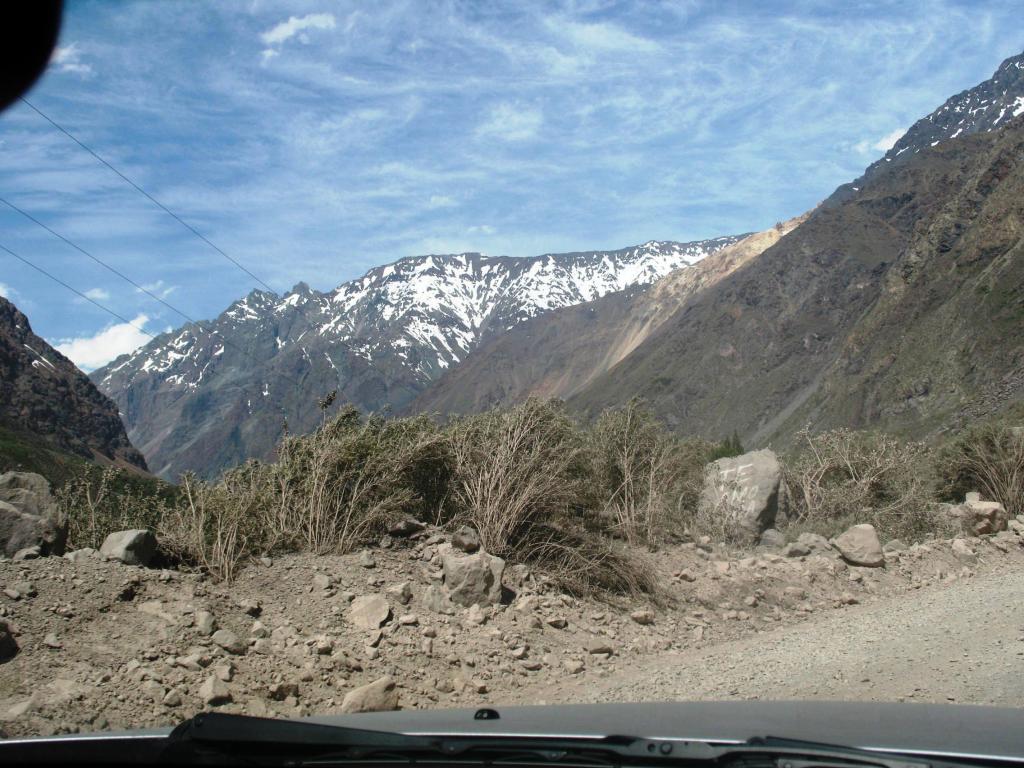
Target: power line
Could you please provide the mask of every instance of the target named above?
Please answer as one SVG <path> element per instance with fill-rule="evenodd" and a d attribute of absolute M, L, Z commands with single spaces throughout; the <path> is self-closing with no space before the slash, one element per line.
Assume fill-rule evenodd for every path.
<path fill-rule="evenodd" d="M 83 299 L 87 301 L 143 334 L 152 339 L 157 337 L 122 316 L 118 313 L 95 300 L 62 280 L 46 270 L 1 244 L 0 249 L 59 284 L 76 294 Z"/>
<path fill-rule="evenodd" d="M 256 362 L 260 362 L 257 358 L 222 335 L 218 329 L 212 327 L 207 329 L 201 323 L 144 287 L 126 275 L 51 228 L 22 209 L 14 205 L 4 198 L 0 197 L 0 201 L 32 221 L 51 234 L 149 296 L 196 326 L 201 330 L 215 336 L 226 346 L 232 347 L 244 356 Z M 144 330 L 122 316 L 79 291 L 35 264 L 0 244 L 3 250 L 64 286 L 86 300 L 143 333 L 151 339 L 156 339 L 154 335 Z M 302 385 L 299 381 L 285 374 L 280 375 L 296 385 Z"/>
<path fill-rule="evenodd" d="M 143 293 L 155 300 L 185 319 L 198 325 L 198 323 L 189 316 L 112 266 L 87 251 L 63 235 L 59 233 L 26 211 L 0 196 L 0 202 L 6 205 L 26 218 L 33 222 L 52 235 L 127 282 Z"/>
<path fill-rule="evenodd" d="M 21 101 L 57 129 L 64 134 L 123 180 L 200 239 L 262 286 L 272 293 L 277 293 L 270 286 L 201 233 L 132 180 L 83 142 L 33 104 L 23 97 L 18 97 Z"/>

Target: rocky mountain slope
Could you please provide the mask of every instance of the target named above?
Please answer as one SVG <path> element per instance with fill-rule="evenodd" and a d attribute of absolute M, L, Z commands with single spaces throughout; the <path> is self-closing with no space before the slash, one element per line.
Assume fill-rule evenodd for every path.
<path fill-rule="evenodd" d="M 146 464 L 142 456 L 130 443 L 114 403 L 100 392 L 75 365 L 33 332 L 26 316 L 9 301 L 0 296 L 0 428 L 4 433 L 4 445 L 11 443 L 39 445 L 86 458 L 146 469 Z M 0 454 L 0 461 L 11 463 L 6 447 Z M 0 465 L 0 472 L 13 467 Z"/>
<path fill-rule="evenodd" d="M 1024 116 L 1000 124 L 1000 129 L 947 140 L 867 176 L 858 190 L 815 211 L 808 220 L 757 258 L 693 298 L 641 346 L 569 402 L 590 414 L 639 393 L 676 428 L 686 432 L 727 434 L 736 430 L 749 445 L 785 439 L 804 425 L 878 427 L 921 435 L 981 413 L 993 413 L 1024 396 Z"/>
<path fill-rule="evenodd" d="M 628 287 L 647 284 L 739 240 L 737 236 L 687 243 L 655 242 L 616 251 L 550 254 L 532 258 L 488 257 L 473 253 L 409 258 L 371 270 L 363 277 L 323 294 L 300 283 L 284 298 L 258 290 L 232 305 L 213 322 L 187 326 L 162 336 L 92 374 L 93 381 L 118 403 L 130 435 L 158 474 L 172 479 L 187 469 L 209 475 L 249 457 L 268 457 L 287 423 L 291 431 L 308 431 L 320 417 L 316 400 L 338 389 L 338 403 L 350 402 L 367 411 L 403 406 L 477 346 L 539 314 L 591 300 Z"/>
<path fill-rule="evenodd" d="M 562 308 L 528 320 L 480 345 L 460 364 L 448 370 L 403 410 L 410 413 L 425 412 L 446 415 L 481 411 L 493 406 L 514 404 L 531 395 L 566 398 L 582 390 L 597 377 L 611 369 L 650 336 L 692 296 L 730 274 L 785 236 L 806 217 L 800 217 L 759 233 L 754 233 L 712 254 L 694 266 L 675 271 L 653 284 L 631 287 L 582 304 Z"/>
<path fill-rule="evenodd" d="M 883 157 L 871 165 L 860 179 L 838 188 L 833 199 L 842 199 L 858 190 L 863 183 L 893 163 L 902 162 L 943 141 L 976 133 L 997 130 L 1014 118 L 1024 114 L 1024 53 L 1005 59 L 990 79 L 951 97 L 932 113 L 914 123 L 911 127 L 886 153 Z"/>

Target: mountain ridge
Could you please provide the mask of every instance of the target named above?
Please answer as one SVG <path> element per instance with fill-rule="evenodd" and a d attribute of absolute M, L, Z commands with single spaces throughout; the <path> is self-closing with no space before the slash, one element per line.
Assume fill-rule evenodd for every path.
<path fill-rule="evenodd" d="M 188 469 L 208 474 L 249 457 L 269 458 L 286 424 L 292 432 L 312 429 L 320 417 L 315 401 L 337 388 L 340 402 L 351 402 L 367 411 L 401 407 L 484 340 L 558 307 L 584 302 L 631 285 L 646 284 L 677 268 L 689 266 L 743 236 L 727 236 L 688 243 L 656 241 L 613 251 L 584 251 L 519 258 L 472 253 L 408 257 L 370 269 L 363 276 L 323 293 L 301 283 L 283 297 L 259 289 L 236 301 L 212 322 L 185 325 L 92 373 L 92 380 L 117 401 L 131 436 L 161 476 L 172 477 Z"/>

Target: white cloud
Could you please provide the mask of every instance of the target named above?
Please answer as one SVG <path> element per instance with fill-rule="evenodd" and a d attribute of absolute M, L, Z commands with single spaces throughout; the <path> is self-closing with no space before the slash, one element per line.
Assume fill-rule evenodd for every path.
<path fill-rule="evenodd" d="M 104 301 L 110 298 L 110 294 L 107 290 L 100 288 L 93 288 L 84 292 L 85 297 L 97 301 Z"/>
<path fill-rule="evenodd" d="M 173 285 L 167 286 L 162 278 L 152 283 L 143 283 L 141 288 L 163 299 L 167 298 L 177 287 Z"/>
<path fill-rule="evenodd" d="M 528 108 L 522 108 L 509 103 L 502 103 L 493 108 L 489 117 L 477 130 L 478 135 L 485 136 L 491 136 L 508 141 L 519 141 L 531 138 L 537 133 L 543 121 L 543 115 L 539 110 Z"/>
<path fill-rule="evenodd" d="M 853 146 L 860 154 L 868 154 L 877 151 L 886 152 L 893 147 L 896 143 L 905 133 L 905 129 L 896 129 L 875 141 L 867 140 L 862 140 Z"/>
<path fill-rule="evenodd" d="M 143 328 L 149 320 L 148 315 L 140 314 L 129 323 L 120 323 L 108 326 L 92 336 L 67 339 L 61 340 L 55 348 L 74 362 L 78 367 L 87 372 L 96 369 L 119 356 L 134 350 L 148 342 L 150 337 L 138 329 Z"/>
<path fill-rule="evenodd" d="M 497 231 L 493 226 L 485 224 L 471 226 L 467 230 L 467 234 L 482 234 L 489 235 L 493 234 Z"/>
<path fill-rule="evenodd" d="M 14 289 L 7 284 L 0 282 L 0 297 L 2 297 L 13 301 L 16 293 Z"/>
<path fill-rule="evenodd" d="M 456 206 L 457 204 L 455 200 L 449 196 L 445 195 L 432 195 L 429 199 L 427 207 L 431 209 L 447 208 Z"/>
<path fill-rule="evenodd" d="M 618 26 L 606 23 L 588 23 L 560 22 L 555 25 L 576 45 L 581 48 L 604 51 L 621 51 L 648 52 L 658 50 L 659 46 L 653 41 L 634 35 Z"/>
<path fill-rule="evenodd" d="M 311 14 L 301 17 L 292 16 L 288 20 L 277 25 L 260 36 L 265 45 L 278 45 L 297 35 L 302 42 L 307 42 L 308 38 L 303 34 L 306 29 L 319 29 L 323 30 L 335 28 L 336 22 L 334 15 L 329 13 L 321 13 L 317 14 Z M 263 58 L 267 58 L 266 51 Z"/>
<path fill-rule="evenodd" d="M 903 129 L 896 129 L 881 138 L 873 145 L 873 149 L 880 151 L 887 151 L 892 148 L 905 132 Z"/>
<path fill-rule="evenodd" d="M 58 71 L 84 75 L 92 74 L 93 70 L 90 65 L 81 61 L 81 52 L 76 42 L 72 42 L 68 46 L 56 47 L 51 57 L 51 62 L 58 67 Z"/>

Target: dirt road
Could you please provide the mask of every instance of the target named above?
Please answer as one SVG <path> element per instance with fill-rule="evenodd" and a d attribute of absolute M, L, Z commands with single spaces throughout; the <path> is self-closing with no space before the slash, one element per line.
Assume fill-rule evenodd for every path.
<path fill-rule="evenodd" d="M 616 670 L 608 678 L 537 687 L 518 692 L 517 701 L 578 702 L 707 699 L 825 699 L 954 702 L 1024 706 L 1024 571 L 1016 569 L 931 587 L 817 615 L 804 622 L 738 640 L 695 650 L 655 655 Z"/>

